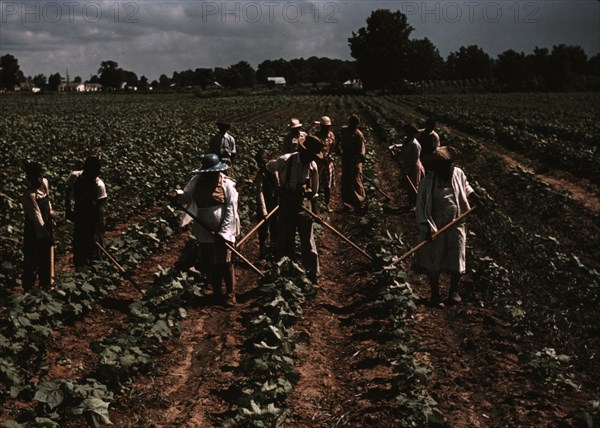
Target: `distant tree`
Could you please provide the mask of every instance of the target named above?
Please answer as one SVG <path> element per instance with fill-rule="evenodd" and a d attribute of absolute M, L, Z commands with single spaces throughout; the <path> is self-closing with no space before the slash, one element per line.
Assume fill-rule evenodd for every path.
<path fill-rule="evenodd" d="M 171 83 L 171 81 L 165 74 L 161 74 L 160 78 L 159 76 L 158 86 L 159 86 L 164 89 L 169 87 Z"/>
<path fill-rule="evenodd" d="M 599 77 L 600 77 L 600 54 L 597 54 L 589 58 L 588 63 L 588 72 L 593 75 Z"/>
<path fill-rule="evenodd" d="M 495 65 L 495 70 L 494 74 L 498 81 L 503 86 L 505 90 L 518 91 L 530 90 L 535 89 L 536 84 L 535 71 L 532 58 L 527 56 L 523 53 L 518 53 L 511 49 L 498 55 Z"/>
<path fill-rule="evenodd" d="M 100 82 L 104 88 L 120 89 L 122 84 L 125 80 L 123 74 L 123 70 L 118 67 L 118 63 L 109 59 L 108 61 L 102 61 L 101 65 L 97 73 L 100 75 Z"/>
<path fill-rule="evenodd" d="M 578 46 L 570 46 L 562 44 L 554 46 L 550 55 L 548 63 L 549 66 L 546 75 L 550 89 L 560 91 L 578 89 L 578 77 L 587 73 L 587 56 L 582 47 Z"/>
<path fill-rule="evenodd" d="M 492 61 L 488 54 L 476 45 L 472 45 L 467 47 L 461 47 L 458 51 L 450 53 L 447 59 L 447 64 L 448 78 L 460 80 L 467 79 L 487 79 L 491 77 L 492 69 Z"/>
<path fill-rule="evenodd" d="M 278 59 L 276 60 L 266 60 L 260 63 L 258 66 L 256 74 L 257 81 L 266 85 L 268 77 L 283 77 L 286 79 L 287 83 L 292 84 L 296 83 L 292 77 L 293 73 L 291 63 L 283 59 Z"/>
<path fill-rule="evenodd" d="M 82 82 L 82 78 L 80 76 L 76 76 L 73 81 L 73 82 L 78 84 Z"/>
<path fill-rule="evenodd" d="M 46 88 L 47 82 L 47 77 L 43 74 L 39 74 L 35 76 L 34 76 L 32 80 L 33 84 L 37 87 L 42 89 Z"/>
<path fill-rule="evenodd" d="M 444 65 L 444 61 L 435 45 L 427 38 L 412 40 L 409 43 L 409 64 L 407 68 L 407 79 L 411 81 L 430 80 L 440 78 Z"/>
<path fill-rule="evenodd" d="M 9 54 L 4 54 L 0 59 L 0 87 L 6 89 L 10 90 L 14 90 L 15 86 L 26 79 L 20 68 L 17 58 Z"/>
<path fill-rule="evenodd" d="M 123 81 L 126 85 L 126 86 L 131 88 L 138 87 L 139 85 L 139 81 L 137 76 L 134 72 L 122 70 L 121 73 Z"/>
<path fill-rule="evenodd" d="M 358 73 L 355 61 L 346 61 L 324 57 L 318 58 L 313 56 L 307 59 L 295 59 L 288 61 L 283 59 L 273 60 L 265 60 L 259 64 L 256 73 L 257 82 L 267 84 L 267 77 L 284 77 L 288 84 L 321 82 L 336 83 L 340 83 L 352 78 L 356 78 Z"/>
<path fill-rule="evenodd" d="M 251 87 L 255 86 L 256 80 L 256 73 L 252 66 L 248 62 L 244 61 L 241 61 L 231 66 L 227 69 L 225 85 L 232 88 Z"/>
<path fill-rule="evenodd" d="M 100 79 L 97 75 L 94 75 L 90 78 L 89 83 L 97 84 L 101 84 L 101 80 Z"/>
<path fill-rule="evenodd" d="M 149 86 L 148 78 L 144 75 L 142 75 L 139 80 L 139 88 L 142 90 L 147 90 Z"/>
<path fill-rule="evenodd" d="M 547 48 L 543 48 L 535 47 L 533 53 L 528 56 L 533 68 L 535 79 L 535 83 L 536 89 L 541 90 L 549 90 L 549 83 L 548 83 L 550 71 L 549 69 L 550 65 L 550 60 L 549 51 Z"/>
<path fill-rule="evenodd" d="M 58 73 L 54 73 L 56 74 L 51 74 L 48 79 L 48 84 L 47 86 L 49 90 L 53 91 L 57 91 L 59 88 L 62 79 L 60 74 Z"/>
<path fill-rule="evenodd" d="M 150 87 L 155 88 L 159 87 L 159 82 L 157 80 L 153 80 L 150 85 Z"/>
<path fill-rule="evenodd" d="M 372 12 L 367 19 L 367 27 L 362 27 L 348 39 L 352 57 L 356 59 L 359 74 L 365 86 L 369 88 L 378 88 L 398 84 L 408 77 L 410 46 L 409 36 L 414 29 L 407 23 L 407 16 L 399 11 L 393 12 L 385 9 L 381 9 Z"/>
<path fill-rule="evenodd" d="M 203 89 L 210 85 L 214 83 L 215 79 L 214 70 L 207 68 L 197 68 L 194 72 L 194 78 L 195 84 L 203 88 Z"/>

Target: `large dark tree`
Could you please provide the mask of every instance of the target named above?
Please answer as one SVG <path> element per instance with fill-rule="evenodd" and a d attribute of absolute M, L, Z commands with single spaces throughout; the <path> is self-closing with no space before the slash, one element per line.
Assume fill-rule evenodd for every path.
<path fill-rule="evenodd" d="M 98 71 L 100 78 L 100 82 L 104 88 L 108 88 L 119 89 L 124 81 L 123 70 L 118 67 L 118 63 L 109 59 L 108 61 L 102 61 L 101 66 Z"/>
<path fill-rule="evenodd" d="M 199 87 L 205 88 L 213 84 L 215 80 L 214 70 L 207 68 L 197 68 L 194 73 L 195 79 L 195 84 L 201 86 Z"/>
<path fill-rule="evenodd" d="M 486 79 L 491 77 L 492 69 L 492 61 L 488 54 L 476 45 L 471 45 L 467 47 L 462 47 L 456 52 L 451 52 L 447 59 L 448 78 L 452 79 L 462 80 L 465 79 Z"/>
<path fill-rule="evenodd" d="M 47 77 L 43 74 L 39 74 L 35 76 L 34 76 L 32 80 L 33 84 L 37 87 L 42 89 L 46 88 L 47 82 Z"/>
<path fill-rule="evenodd" d="M 62 79 L 60 74 L 58 73 L 54 73 L 56 74 L 51 74 L 48 79 L 48 85 L 47 85 L 49 90 L 57 91 L 59 88 Z"/>
<path fill-rule="evenodd" d="M 587 56 L 584 50 L 579 46 L 572 46 L 561 44 L 553 47 L 549 60 L 549 65 L 546 76 L 550 89 L 562 91 L 567 90 L 578 89 L 578 77 L 587 73 Z"/>
<path fill-rule="evenodd" d="M 422 39 L 412 40 L 409 43 L 409 65 L 407 71 L 407 79 L 411 81 L 431 80 L 440 78 L 444 67 L 444 61 L 435 45 L 427 38 Z"/>
<path fill-rule="evenodd" d="M 534 66 L 532 58 L 527 56 L 523 53 L 518 53 L 511 49 L 498 55 L 495 65 L 495 77 L 505 90 L 514 91 L 525 91 L 535 89 L 536 83 Z"/>
<path fill-rule="evenodd" d="M 25 79 L 24 75 L 20 69 L 17 58 L 9 54 L 4 54 L 0 59 L 0 87 L 6 89 L 10 90 L 14 90 L 15 86 Z"/>
<path fill-rule="evenodd" d="M 408 24 L 406 15 L 398 11 L 394 12 L 387 10 L 382 9 L 372 12 L 367 19 L 367 27 L 362 27 L 348 39 L 352 57 L 356 59 L 359 74 L 366 88 L 381 88 L 401 84 L 403 80 L 408 78 L 408 72 L 410 60 L 410 42 L 409 37 L 414 28 Z"/>

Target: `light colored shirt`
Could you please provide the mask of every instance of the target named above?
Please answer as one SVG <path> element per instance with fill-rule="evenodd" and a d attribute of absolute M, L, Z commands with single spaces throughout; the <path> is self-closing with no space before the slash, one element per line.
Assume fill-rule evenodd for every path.
<path fill-rule="evenodd" d="M 193 177 L 183 190 L 177 190 L 177 201 L 184 206 L 195 216 L 200 220 L 201 225 L 195 220 L 192 225 L 192 231 L 198 242 L 206 243 L 210 243 L 214 242 L 214 237 L 211 232 L 216 233 L 229 242 L 234 242 L 240 230 L 240 222 L 238 212 L 238 194 L 233 180 L 221 173 L 221 181 L 225 196 L 225 204 L 199 208 L 194 199 L 195 188 L 201 175 L 199 174 Z M 181 225 L 184 226 L 193 221 L 192 217 L 187 214 L 182 219 Z"/>
<path fill-rule="evenodd" d="M 227 132 L 224 134 L 218 133 L 213 136 L 210 141 L 209 146 L 210 152 L 221 156 L 227 153 L 232 154 L 236 154 L 236 147 L 235 138 Z"/>
<path fill-rule="evenodd" d="M 296 153 L 289 153 L 281 156 L 268 162 L 266 166 L 267 170 L 277 174 L 281 189 L 294 193 L 299 192 L 304 185 L 311 189 L 312 193 L 316 196 L 319 188 L 319 179 L 318 168 L 315 160 L 308 163 L 302 163 L 300 159 L 300 155 Z M 287 164 L 291 161 L 291 165 Z"/>
<path fill-rule="evenodd" d="M 44 227 L 45 225 L 40 209 L 37 203 L 37 200 L 47 197 L 49 198 L 49 186 L 47 178 L 43 178 L 41 187 L 33 188 L 29 186 L 22 196 L 22 203 L 25 215 L 32 223 L 34 227 L 37 239 L 48 237 L 48 233 Z M 52 213 L 52 207 L 50 202 L 49 204 L 49 208 Z"/>
<path fill-rule="evenodd" d="M 96 188 L 97 186 L 96 200 L 107 198 L 107 195 L 105 183 L 98 177 L 96 177 Z M 72 188 L 75 183 L 76 179 L 84 172 L 80 170 L 78 171 L 72 171 L 68 177 L 66 181 L 66 188 Z"/>

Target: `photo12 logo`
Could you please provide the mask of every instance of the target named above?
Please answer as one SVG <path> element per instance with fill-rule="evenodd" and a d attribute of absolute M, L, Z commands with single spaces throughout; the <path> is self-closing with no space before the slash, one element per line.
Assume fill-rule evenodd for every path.
<path fill-rule="evenodd" d="M 473 23 L 478 22 L 497 23 L 503 20 L 511 20 L 516 23 L 539 23 L 540 6 L 537 2 L 529 1 L 424 1 L 417 2 L 413 1 L 398 2 L 399 10 L 410 18 L 417 19 L 422 23 L 455 23 L 462 22 Z"/>
<path fill-rule="evenodd" d="M 283 21 L 287 23 L 297 23 L 303 20 L 309 20 L 315 23 L 339 23 L 339 2 L 329 1 L 316 1 L 312 2 L 302 1 L 202 1 L 200 5 L 201 11 L 201 18 L 203 23 L 212 22 L 230 23 L 234 22 L 257 23 L 273 23 L 277 21 Z"/>
<path fill-rule="evenodd" d="M 82 19 L 87 22 L 94 23 L 104 19 L 109 19 L 116 23 L 138 23 L 139 6 L 137 2 L 91 2 L 63 1 L 59 2 L 53 1 L 44 2 L 30 1 L 0 1 L 0 22 L 18 21 L 22 23 L 37 23 L 44 22 L 48 23 L 71 22 Z"/>

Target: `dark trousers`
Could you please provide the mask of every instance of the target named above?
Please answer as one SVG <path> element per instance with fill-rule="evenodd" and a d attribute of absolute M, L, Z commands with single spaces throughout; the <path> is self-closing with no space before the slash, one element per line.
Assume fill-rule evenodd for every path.
<path fill-rule="evenodd" d="M 319 274 L 319 259 L 314 236 L 313 221 L 311 217 L 298 211 L 298 207 L 292 202 L 286 202 L 282 199 L 280 202 L 280 209 L 278 221 L 278 239 L 277 256 L 280 258 L 286 256 L 292 258 L 294 257 L 296 248 L 295 244 L 296 232 L 298 233 L 300 240 L 301 248 L 302 262 L 311 280 L 316 279 Z"/>
<path fill-rule="evenodd" d="M 28 291 L 32 289 L 35 284 L 36 278 L 39 277 L 39 284 L 41 289 L 48 289 L 51 284 L 51 259 L 50 255 L 51 247 L 51 240 L 26 239 L 24 245 L 24 265 L 22 283 L 24 290 Z"/>

